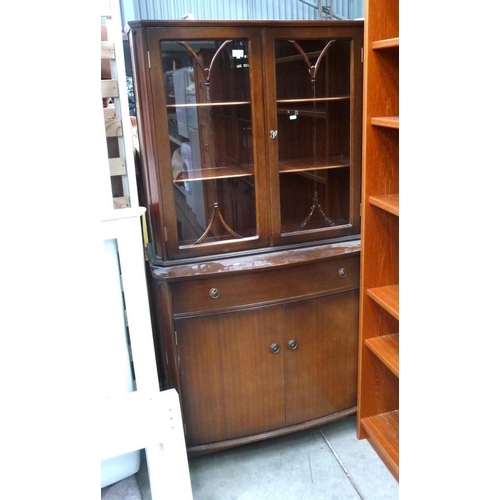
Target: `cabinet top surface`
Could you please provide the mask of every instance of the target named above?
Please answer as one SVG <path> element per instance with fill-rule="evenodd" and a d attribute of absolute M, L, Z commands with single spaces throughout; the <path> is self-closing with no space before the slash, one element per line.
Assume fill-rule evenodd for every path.
<path fill-rule="evenodd" d="M 337 20 L 333 21 L 317 20 L 214 20 L 136 20 L 128 22 L 128 27 L 133 28 L 146 28 L 150 27 L 155 28 L 182 27 L 233 27 L 237 26 L 242 27 L 280 27 L 284 26 L 305 27 L 358 27 L 363 26 L 365 20 Z"/>
<path fill-rule="evenodd" d="M 157 279 L 176 280 L 188 278 L 206 277 L 228 273 L 265 270 L 265 269 L 298 265 L 311 261 L 319 261 L 361 252 L 360 251 L 360 240 L 349 241 L 311 247 L 295 249 L 220 259 L 211 260 L 167 267 L 152 267 L 153 277 Z"/>

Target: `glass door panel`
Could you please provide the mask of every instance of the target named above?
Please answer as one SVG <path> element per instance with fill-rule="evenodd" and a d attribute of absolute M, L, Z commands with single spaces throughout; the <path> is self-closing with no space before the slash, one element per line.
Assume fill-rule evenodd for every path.
<path fill-rule="evenodd" d="M 350 217 L 351 113 L 351 39 L 275 40 L 275 53 L 276 103 L 281 234 L 285 235 L 304 231 L 336 228 L 348 225 Z"/>
<path fill-rule="evenodd" d="M 247 40 L 161 40 L 161 49 L 164 73 L 169 136 L 172 154 L 171 162 L 175 199 L 178 240 L 179 247 L 207 245 L 229 240 L 239 240 L 256 236 L 256 216 L 249 53 Z"/>

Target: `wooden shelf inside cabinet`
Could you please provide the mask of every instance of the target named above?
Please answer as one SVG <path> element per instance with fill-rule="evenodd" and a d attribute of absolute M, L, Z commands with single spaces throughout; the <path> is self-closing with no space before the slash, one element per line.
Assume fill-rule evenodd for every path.
<path fill-rule="evenodd" d="M 369 196 L 368 200 L 370 204 L 382 209 L 394 215 L 399 216 L 399 194 L 389 194 L 391 195 Z"/>
<path fill-rule="evenodd" d="M 396 479 L 399 480 L 399 410 L 393 411 L 370 417 L 362 418 L 361 424 L 368 434 L 368 438 L 373 447 L 379 455 Z"/>
<path fill-rule="evenodd" d="M 322 109 L 321 110 L 310 108 L 306 109 L 302 107 L 287 106 L 286 108 L 277 109 L 277 115 L 285 115 L 289 116 L 294 115 L 298 116 L 311 118 L 326 119 L 326 111 Z"/>
<path fill-rule="evenodd" d="M 339 96 L 324 97 L 310 98 L 305 98 L 283 99 L 279 99 L 275 102 L 278 104 L 290 104 L 294 103 L 299 104 L 307 104 L 327 102 L 334 101 L 346 101 L 350 100 L 350 95 L 341 95 Z"/>
<path fill-rule="evenodd" d="M 350 95 L 341 95 L 339 96 L 314 98 L 305 98 L 283 99 L 276 100 L 278 115 L 293 115 L 310 118 L 327 119 L 326 104 L 341 101 L 350 101 Z"/>
<path fill-rule="evenodd" d="M 181 104 L 167 104 L 167 110 L 173 110 L 183 108 L 195 108 L 208 107 L 231 106 L 238 106 L 249 105 L 251 101 L 231 101 L 225 102 L 224 100 L 220 102 L 201 102 Z"/>
<path fill-rule="evenodd" d="M 244 177 L 253 175 L 253 165 L 247 166 L 225 166 L 212 168 L 194 169 L 190 171 L 183 171 L 178 175 L 174 181 L 176 183 L 182 183 L 188 181 L 197 181 L 218 179 L 225 178 Z"/>
<path fill-rule="evenodd" d="M 279 160 L 279 169 L 280 173 L 299 172 L 321 170 L 336 168 L 349 167 L 350 161 L 348 157 L 332 157 L 314 160 L 303 160 L 301 159 Z"/>
<path fill-rule="evenodd" d="M 364 340 L 366 345 L 391 371 L 395 376 L 399 378 L 399 334 L 390 334 Z"/>
<path fill-rule="evenodd" d="M 289 63 L 287 62 L 301 61 L 303 60 L 303 56 L 299 54 L 295 54 L 297 55 L 286 56 L 280 57 L 276 59 L 276 64 Z M 309 59 L 312 59 L 319 56 L 321 53 L 321 51 L 313 51 L 315 52 L 310 52 L 306 54 Z"/>
<path fill-rule="evenodd" d="M 383 309 L 390 313 L 393 317 L 399 320 L 399 285 L 389 285 L 375 288 L 367 289 L 367 295 L 380 305 Z"/>

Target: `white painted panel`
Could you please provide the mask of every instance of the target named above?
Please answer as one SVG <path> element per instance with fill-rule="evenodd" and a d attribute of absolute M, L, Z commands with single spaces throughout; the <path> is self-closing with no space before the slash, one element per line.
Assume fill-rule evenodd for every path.
<path fill-rule="evenodd" d="M 132 369 L 129 351 L 129 344 L 124 315 L 124 305 L 121 287 L 119 257 L 116 239 L 109 239 L 102 242 L 102 264 L 99 286 L 106 299 L 106 304 L 100 318 L 100 342 L 99 347 L 101 366 L 100 365 L 101 397 L 115 396 L 132 392 L 134 388 Z M 101 487 L 107 486 L 136 473 L 140 466 L 140 451 L 133 452 L 107 459 L 101 462 Z"/>

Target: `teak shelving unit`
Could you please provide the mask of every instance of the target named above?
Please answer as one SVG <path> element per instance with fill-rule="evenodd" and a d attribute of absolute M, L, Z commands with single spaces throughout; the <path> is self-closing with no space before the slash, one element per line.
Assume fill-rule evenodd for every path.
<path fill-rule="evenodd" d="M 360 329 L 358 395 L 358 417 L 357 434 L 360 439 L 367 438 L 397 480 L 399 480 L 399 115 L 399 0 L 365 0 L 365 33 L 362 192 Z"/>

